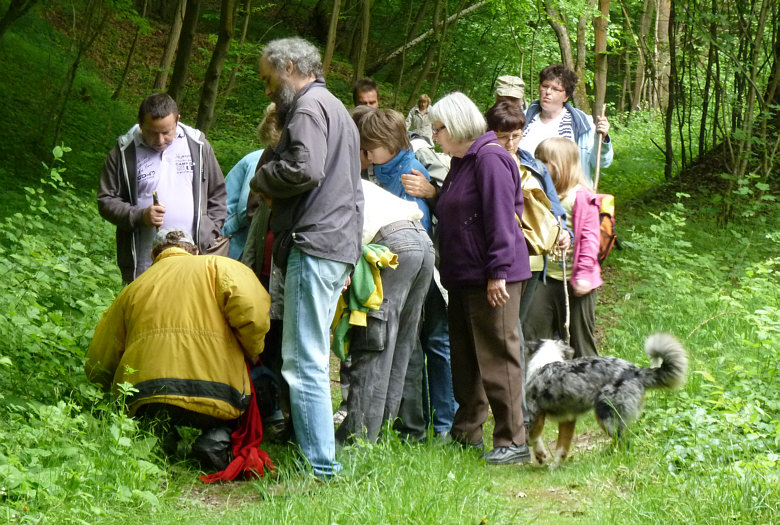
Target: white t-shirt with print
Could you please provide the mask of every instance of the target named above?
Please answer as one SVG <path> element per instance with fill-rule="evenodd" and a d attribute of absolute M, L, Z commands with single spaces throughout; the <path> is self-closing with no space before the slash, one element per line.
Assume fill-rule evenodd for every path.
<path fill-rule="evenodd" d="M 137 196 L 137 206 L 144 209 L 153 203 L 152 191 L 157 191 L 159 202 L 166 207 L 162 228 L 177 228 L 194 236 L 195 205 L 192 192 L 194 166 L 187 139 L 182 128 L 178 125 L 176 136 L 170 146 L 160 152 L 146 146 L 143 142 L 140 130 L 136 131 L 135 143 L 136 147 Z M 141 232 L 141 241 L 136 248 L 139 274 L 151 266 L 151 248 L 156 229 L 152 227 L 142 227 Z"/>

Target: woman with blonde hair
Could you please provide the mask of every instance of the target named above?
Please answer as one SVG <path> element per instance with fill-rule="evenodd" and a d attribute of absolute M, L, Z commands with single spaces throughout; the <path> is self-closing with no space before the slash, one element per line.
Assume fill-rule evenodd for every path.
<path fill-rule="evenodd" d="M 432 144 L 433 139 L 430 115 L 429 111 L 431 102 L 430 98 L 427 94 L 423 94 L 419 97 L 417 105 L 410 109 L 405 121 L 406 127 L 409 131 L 420 135 L 424 137 Z"/>
<path fill-rule="evenodd" d="M 563 207 L 569 217 L 574 231 L 574 248 L 571 256 L 567 250 L 566 265 L 568 283 L 564 283 L 563 260 L 549 262 L 547 273 L 547 282 L 537 288 L 527 321 L 523 326 L 525 340 L 538 340 L 548 338 L 565 338 L 566 301 L 565 296 L 567 285 L 570 298 L 570 340 L 576 357 L 597 355 L 594 332 L 595 318 L 596 290 L 602 283 L 598 254 L 600 236 L 599 213 L 599 199 L 592 191 L 582 170 L 577 145 L 569 139 L 554 137 L 541 142 L 535 152 L 535 157 L 545 163 L 552 179 Z"/>

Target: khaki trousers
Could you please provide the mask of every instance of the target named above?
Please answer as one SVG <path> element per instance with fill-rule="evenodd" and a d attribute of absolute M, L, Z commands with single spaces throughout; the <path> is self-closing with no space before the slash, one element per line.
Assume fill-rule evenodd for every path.
<path fill-rule="evenodd" d="M 451 432 L 454 438 L 465 443 L 476 443 L 482 440 L 482 427 L 488 416 L 488 409 L 492 409 L 495 421 L 493 437 L 493 447 L 525 444 L 525 433 L 522 405 L 522 383 L 523 377 L 521 356 L 522 348 L 518 327 L 519 308 L 525 282 L 515 282 L 506 285 L 510 298 L 504 306 L 493 308 L 487 302 L 487 286 L 471 287 L 450 290 L 449 321 L 452 372 L 454 394 L 459 406 L 454 419 Z"/>

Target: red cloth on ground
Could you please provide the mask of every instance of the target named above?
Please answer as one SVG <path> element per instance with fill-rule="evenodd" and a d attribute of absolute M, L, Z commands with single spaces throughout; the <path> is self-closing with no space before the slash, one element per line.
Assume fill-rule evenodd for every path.
<path fill-rule="evenodd" d="M 234 459 L 225 470 L 207 475 L 200 476 L 201 481 L 208 483 L 219 481 L 229 481 L 234 480 L 238 477 L 246 478 L 263 477 L 265 472 L 276 470 L 268 454 L 258 447 L 262 441 L 262 426 L 261 417 L 257 406 L 255 389 L 253 384 L 250 380 L 251 396 L 249 407 L 241 417 L 239 427 L 231 434 Z"/>

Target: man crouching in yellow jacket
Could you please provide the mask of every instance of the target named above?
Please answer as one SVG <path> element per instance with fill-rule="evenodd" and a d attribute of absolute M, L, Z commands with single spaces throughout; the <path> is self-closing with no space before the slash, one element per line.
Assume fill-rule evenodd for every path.
<path fill-rule="evenodd" d="M 248 408 L 251 395 L 250 380 L 245 361 L 255 362 L 264 347 L 264 337 L 270 326 L 269 313 L 270 297 L 250 268 L 229 258 L 212 255 L 197 256 L 198 250 L 190 236 L 178 229 L 160 230 L 155 236 L 152 253 L 153 265 L 123 290 L 99 321 L 88 353 L 85 369 L 87 376 L 107 389 L 129 382 L 136 391 L 127 400 L 128 411 L 133 417 L 160 418 L 174 424 L 204 429 L 204 433 L 193 446 L 196 455 L 221 471 L 229 461 L 230 433 L 236 419 Z"/>

